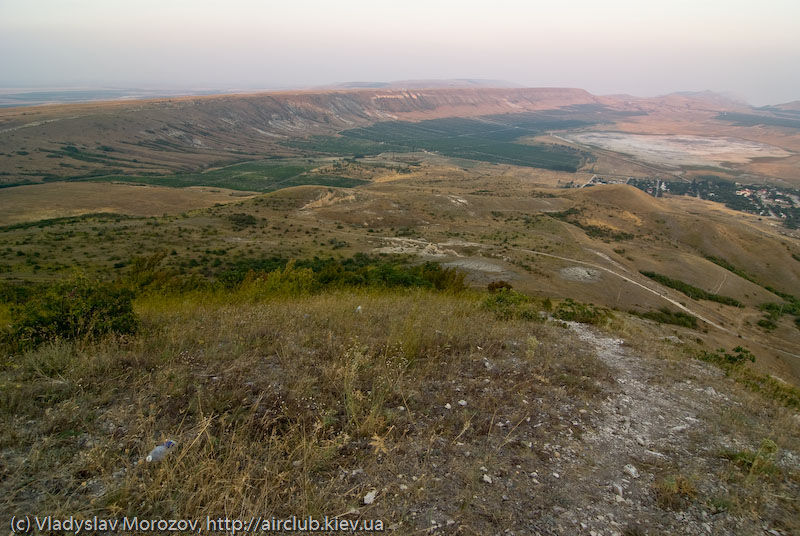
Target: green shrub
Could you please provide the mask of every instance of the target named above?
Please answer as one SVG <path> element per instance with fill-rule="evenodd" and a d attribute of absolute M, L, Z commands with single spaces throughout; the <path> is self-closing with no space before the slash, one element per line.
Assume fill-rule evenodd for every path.
<path fill-rule="evenodd" d="M 259 222 L 254 215 L 243 213 L 235 213 L 228 216 L 229 221 L 231 222 L 235 230 L 241 230 L 247 227 L 254 226 Z"/>
<path fill-rule="evenodd" d="M 665 307 L 655 311 L 650 311 L 643 313 L 639 313 L 633 312 L 633 314 L 661 323 L 671 324 L 685 327 L 695 329 L 697 328 L 697 318 L 690 314 L 678 311 L 677 313 Z"/>
<path fill-rule="evenodd" d="M 94 340 L 111 333 L 130 334 L 137 330 L 139 323 L 132 305 L 133 292 L 108 283 L 103 283 L 80 277 L 75 279 L 54 284 L 48 289 L 22 305 L 11 307 L 12 326 L 6 337 L 12 347 L 18 349 L 29 349 L 48 341 L 63 340 L 74 340 L 83 341 Z"/>
<path fill-rule="evenodd" d="M 552 316 L 560 320 L 599 325 L 603 325 L 610 319 L 611 315 L 607 309 L 597 307 L 592 304 L 584 304 L 568 298 L 563 302 L 559 304 Z"/>
<path fill-rule="evenodd" d="M 494 293 L 503 290 L 503 289 L 512 290 L 512 285 L 506 281 L 502 280 L 497 280 L 499 281 L 494 281 L 488 284 L 487 288 L 490 293 Z"/>
<path fill-rule="evenodd" d="M 433 261 L 417 265 L 402 264 L 399 260 L 388 260 L 359 253 L 348 259 L 319 258 L 291 261 L 277 257 L 258 259 L 241 259 L 233 262 L 232 266 L 218 276 L 218 280 L 227 287 L 232 288 L 247 278 L 266 278 L 268 273 L 280 272 L 292 261 L 296 268 L 308 269 L 315 282 L 315 288 L 321 289 L 363 287 L 382 288 L 401 287 L 410 288 L 414 287 L 427 288 L 448 292 L 459 292 L 467 288 L 464 282 L 465 274 L 454 268 L 445 268 Z"/>
<path fill-rule="evenodd" d="M 295 296 L 309 294 L 318 289 L 319 284 L 310 268 L 297 268 L 295 261 L 289 261 L 283 269 L 279 269 L 266 273 L 251 273 L 241 285 L 242 289 L 249 291 L 256 297 L 263 297 L 267 295 L 282 295 Z"/>
<path fill-rule="evenodd" d="M 720 365 L 738 365 L 742 364 L 746 361 L 755 362 L 755 357 L 751 351 L 741 346 L 737 346 L 732 351 L 733 353 L 726 352 L 723 347 L 715 352 L 702 351 L 698 357 L 702 360 Z"/>
<path fill-rule="evenodd" d="M 642 271 L 640 273 L 653 280 L 663 285 L 679 291 L 693 299 L 713 301 L 719 303 L 736 307 L 742 307 L 742 303 L 733 298 L 727 296 L 711 293 L 682 281 L 670 278 L 664 275 L 649 271 Z"/>
<path fill-rule="evenodd" d="M 765 475 L 766 476 L 772 476 L 780 473 L 780 468 L 774 463 L 778 451 L 778 447 L 776 443 L 769 439 L 763 439 L 759 449 L 756 453 L 750 450 L 737 451 L 735 450 L 726 450 L 722 452 L 721 457 L 729 460 L 742 469 L 748 472 L 749 477 Z"/>
<path fill-rule="evenodd" d="M 485 309 L 493 312 L 498 319 L 505 320 L 519 319 L 526 320 L 538 320 L 542 318 L 539 314 L 539 309 L 528 296 L 511 289 L 502 288 L 497 291 L 492 293 L 483 300 L 482 307 Z"/>

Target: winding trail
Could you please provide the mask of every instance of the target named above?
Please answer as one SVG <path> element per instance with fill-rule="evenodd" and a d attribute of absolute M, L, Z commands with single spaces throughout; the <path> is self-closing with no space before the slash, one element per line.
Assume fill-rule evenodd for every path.
<path fill-rule="evenodd" d="M 531 254 L 553 258 L 565 261 L 584 265 L 607 272 L 649 292 L 658 296 L 681 310 L 694 316 L 711 326 L 724 332 L 769 349 L 795 358 L 800 359 L 800 355 L 788 351 L 763 342 L 737 333 L 714 322 L 663 293 L 629 277 L 604 266 L 589 262 L 537 251 L 520 248 L 512 248 L 516 250 Z"/>
<path fill-rule="evenodd" d="M 605 271 L 645 290 L 660 297 L 682 310 L 697 317 L 697 318 L 714 327 L 728 333 L 734 334 L 732 331 L 714 322 L 692 310 L 666 295 L 639 282 L 625 275 L 616 272 L 609 268 L 593 263 L 551 254 L 526 249 L 516 248 L 519 251 L 536 255 L 544 256 L 585 265 L 597 269 Z"/>

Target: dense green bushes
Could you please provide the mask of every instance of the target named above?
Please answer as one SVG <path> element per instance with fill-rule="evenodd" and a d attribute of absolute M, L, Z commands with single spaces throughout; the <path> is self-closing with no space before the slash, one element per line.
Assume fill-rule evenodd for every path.
<path fill-rule="evenodd" d="M 6 342 L 14 349 L 23 350 L 35 347 L 42 343 L 57 340 L 94 340 L 110 333 L 125 334 L 133 333 L 138 329 L 139 322 L 132 305 L 133 292 L 110 283 L 103 283 L 79 277 L 55 284 L 34 294 L 25 303 L 13 305 L 10 312 L 12 325 L 5 334 Z"/>
<path fill-rule="evenodd" d="M 432 262 L 416 265 L 403 264 L 398 261 L 361 255 L 342 260 L 317 258 L 301 261 L 272 258 L 241 261 L 214 281 L 200 279 L 195 275 L 181 275 L 160 266 L 164 253 L 131 259 L 125 274 L 114 282 L 99 282 L 80 277 L 69 281 L 28 287 L 6 285 L 0 286 L 0 302 L 10 304 L 9 314 L 12 325 L 2 334 L 5 342 L 12 350 L 25 350 L 51 340 L 94 340 L 111 333 L 124 334 L 136 332 L 138 321 L 131 302 L 136 295 L 178 294 L 189 291 L 236 291 L 256 299 L 271 296 L 300 296 L 327 290 L 354 288 L 422 288 L 445 292 L 459 292 L 465 289 L 464 273 Z"/>
<path fill-rule="evenodd" d="M 644 313 L 630 312 L 633 314 L 661 323 L 671 324 L 685 327 L 693 329 L 697 329 L 697 318 L 690 314 L 678 311 L 678 312 L 672 311 L 665 307 L 655 311 L 649 311 Z"/>
<path fill-rule="evenodd" d="M 275 273 L 282 273 L 291 265 L 291 271 L 308 269 L 309 291 L 323 288 L 382 287 L 391 288 L 401 287 L 408 288 L 414 287 L 456 292 L 466 289 L 464 281 L 465 274 L 453 268 L 444 268 L 440 264 L 432 262 L 416 265 L 405 264 L 396 259 L 387 259 L 360 254 L 347 259 L 319 258 L 291 261 L 277 257 L 238 260 L 233 265 L 218 276 L 218 281 L 229 288 L 234 288 L 246 280 L 251 281 L 258 279 L 276 279 Z M 287 272 L 283 277 L 289 277 Z"/>
<path fill-rule="evenodd" d="M 528 296 L 508 288 L 500 288 L 500 289 L 488 295 L 484 300 L 482 304 L 483 308 L 494 313 L 497 318 L 501 320 L 510 320 L 514 319 L 525 320 L 533 320 L 544 321 L 544 317 L 538 313 L 545 307 L 540 307 Z"/>
<path fill-rule="evenodd" d="M 611 314 L 609 310 L 590 304 L 580 303 L 568 298 L 558 305 L 553 315 L 556 319 L 567 321 L 571 321 L 596 325 L 603 325 L 611 318 Z"/>
<path fill-rule="evenodd" d="M 640 271 L 640 273 L 661 284 L 679 291 L 683 293 L 692 299 L 712 301 L 737 307 L 742 307 L 742 303 L 733 298 L 717 294 L 711 293 L 682 281 L 670 278 L 664 275 L 649 271 Z"/>
<path fill-rule="evenodd" d="M 699 355 L 699 358 L 704 361 L 714 363 L 720 365 L 740 365 L 748 361 L 751 362 L 755 362 L 755 356 L 748 349 L 738 346 L 731 351 L 734 353 L 726 352 L 723 347 L 715 352 L 702 351 Z"/>

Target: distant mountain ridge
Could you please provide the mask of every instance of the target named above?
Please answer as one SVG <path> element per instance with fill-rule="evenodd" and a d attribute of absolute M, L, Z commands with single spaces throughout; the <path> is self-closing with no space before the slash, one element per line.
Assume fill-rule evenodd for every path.
<path fill-rule="evenodd" d="M 422 89 L 445 88 L 522 88 L 524 86 L 517 83 L 504 80 L 482 79 L 414 79 L 412 80 L 404 80 L 385 82 L 367 82 L 357 81 L 340 83 L 325 87 L 344 89 L 380 88 L 391 89 Z"/>
<path fill-rule="evenodd" d="M 638 115 L 661 109 L 676 110 L 681 112 L 741 110 L 743 106 L 715 100 L 714 95 L 688 96 L 674 95 L 661 98 L 632 100 L 596 96 L 581 88 L 490 88 L 486 87 L 406 89 L 384 87 L 372 88 L 284 91 L 65 104 L 0 109 L 0 151 L 8 156 L 0 160 L 1 183 L 18 184 L 100 173 L 111 174 L 174 173 L 204 169 L 226 163 L 270 155 L 292 154 L 283 142 L 289 139 L 329 134 L 382 121 L 414 121 L 455 117 L 472 117 L 563 109 L 571 113 L 583 106 L 583 113 L 593 113 L 604 109 L 622 111 Z M 80 163 L 61 166 L 63 156 L 75 161 L 76 154 Z"/>

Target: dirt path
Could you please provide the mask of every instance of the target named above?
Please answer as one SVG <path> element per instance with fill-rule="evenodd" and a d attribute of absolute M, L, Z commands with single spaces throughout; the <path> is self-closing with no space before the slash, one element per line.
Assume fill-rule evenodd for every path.
<path fill-rule="evenodd" d="M 536 251 L 527 249 L 515 248 L 519 251 L 536 255 L 544 256 L 585 265 L 607 272 L 660 297 L 673 305 L 686 312 L 695 316 L 704 322 L 716 328 L 729 333 L 734 333 L 700 314 L 688 308 L 677 301 L 662 293 L 626 276 L 601 265 L 584 261 Z"/>
<path fill-rule="evenodd" d="M 663 293 L 657 290 L 651 288 L 611 269 L 597 264 L 570 258 L 521 248 L 513 248 L 518 251 L 538 255 L 589 266 L 607 272 L 660 297 L 681 310 L 694 316 L 713 327 L 727 333 L 739 336 L 741 339 L 789 356 L 800 359 L 800 355 L 788 351 L 737 333 L 716 323 L 694 310 L 687 307 Z"/>
<path fill-rule="evenodd" d="M 593 347 L 599 359 L 611 368 L 618 388 L 617 393 L 606 398 L 596 414 L 600 416 L 583 434 L 580 449 L 558 469 L 564 487 L 584 496 L 585 507 L 578 511 L 566 510 L 559 515 L 559 526 L 581 527 L 579 533 L 595 535 L 652 533 L 696 535 L 761 533 L 757 524 L 721 513 L 712 513 L 700 502 L 694 502 L 684 510 L 665 515 L 655 492 L 657 482 L 667 475 L 679 474 L 688 459 L 701 468 L 715 463 L 716 455 L 728 439 L 717 434 L 703 417 L 721 406 L 736 404 L 726 396 L 705 385 L 718 374 L 715 370 L 693 363 L 685 363 L 683 378 L 694 377 L 696 381 L 664 379 L 664 363 L 636 356 L 621 340 L 598 334 L 587 325 L 570 322 L 569 326 L 581 340 Z"/>

